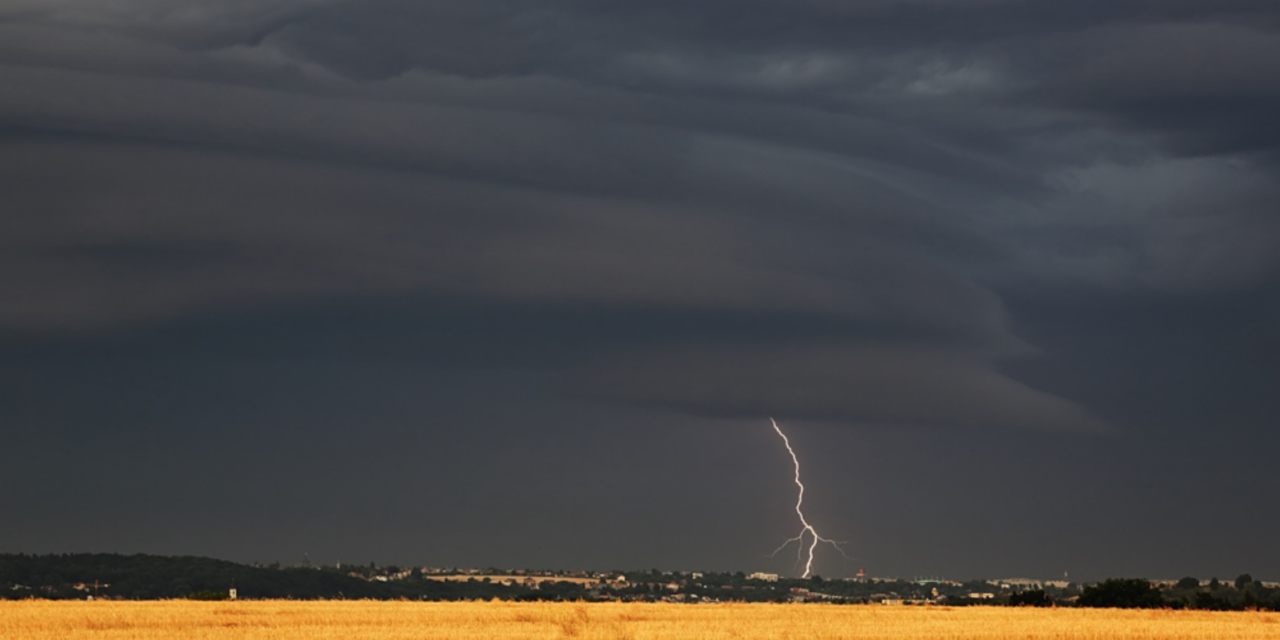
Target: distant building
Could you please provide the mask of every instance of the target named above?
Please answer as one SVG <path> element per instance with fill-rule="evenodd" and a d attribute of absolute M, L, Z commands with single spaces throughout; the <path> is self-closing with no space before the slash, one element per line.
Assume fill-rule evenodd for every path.
<path fill-rule="evenodd" d="M 770 582 L 777 582 L 779 578 L 779 574 L 773 573 L 756 572 L 747 576 L 748 579 Z"/>

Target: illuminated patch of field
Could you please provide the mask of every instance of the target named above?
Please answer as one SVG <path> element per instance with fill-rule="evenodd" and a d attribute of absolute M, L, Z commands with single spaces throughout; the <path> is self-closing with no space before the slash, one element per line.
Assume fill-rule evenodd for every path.
<path fill-rule="evenodd" d="M 312 640 L 371 640 L 577 638 L 586 640 L 749 639 L 791 639 L 1010 640 L 1014 639 L 1179 640 L 1243 640 L 1280 638 L 1280 614 L 1267 612 L 1202 612 L 1198 611 L 916 607 L 722 604 L 717 605 L 529 603 L 484 602 L 436 603 L 351 601 L 131 602 L 61 602 L 27 601 L 0 602 L 0 638 L 30 640 L 158 640 L 162 638 Z"/>

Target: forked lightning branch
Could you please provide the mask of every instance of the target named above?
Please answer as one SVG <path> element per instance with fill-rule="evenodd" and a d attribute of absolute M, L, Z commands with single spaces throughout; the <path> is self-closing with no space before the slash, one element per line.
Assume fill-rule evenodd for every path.
<path fill-rule="evenodd" d="M 804 499 L 805 487 L 801 480 L 799 460 L 787 437 L 774 419 L 769 417 L 772 427 L 782 439 L 794 465 L 794 481 L 798 488 L 798 495 L 795 507 L 795 511 L 800 521 L 802 527 L 798 535 L 787 540 L 773 552 L 774 556 L 792 543 L 797 543 L 797 562 L 804 562 L 803 578 L 808 578 L 812 572 L 816 548 L 819 543 L 829 544 L 839 552 L 846 559 L 851 559 L 844 551 L 839 542 L 821 536 L 807 520 L 802 508 Z M 806 554 L 806 540 L 807 542 L 807 557 Z"/>

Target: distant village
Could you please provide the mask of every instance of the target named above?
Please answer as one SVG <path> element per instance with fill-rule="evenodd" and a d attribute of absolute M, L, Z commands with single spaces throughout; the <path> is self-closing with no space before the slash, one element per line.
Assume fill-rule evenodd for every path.
<path fill-rule="evenodd" d="M 257 599 L 387 599 L 432 601 L 473 600 L 702 603 L 743 602 L 865 604 L 888 606 L 1060 606 L 1280 610 L 1280 583 L 1256 580 L 1246 573 L 1229 580 L 1186 577 L 1174 580 L 1113 579 L 1083 584 L 1064 579 L 1009 578 L 965 581 L 933 577 L 896 578 L 859 575 L 836 579 L 787 577 L 768 572 L 630 571 L 586 571 L 379 565 L 313 564 L 307 559 L 293 566 L 236 563 L 202 557 L 101 554 L 24 555 L 0 553 L 0 599 L 38 598 L 59 599 L 150 599 L 183 598 L 210 600 Z"/>
<path fill-rule="evenodd" d="M 750 574 L 685 571 L 577 571 L 420 567 L 416 568 L 380 567 L 375 566 L 346 570 L 348 576 L 364 580 L 383 582 L 419 579 L 489 584 L 533 590 L 548 588 L 579 590 L 584 600 L 594 601 L 699 602 L 744 601 L 862 603 L 901 605 L 993 603 L 1027 592 L 1040 590 L 1053 595 L 1057 600 L 1069 603 L 1078 598 L 1079 585 L 1063 580 L 1010 579 L 962 581 L 933 578 L 885 578 L 860 576 L 836 579 L 784 577 L 776 573 L 756 572 Z"/>
<path fill-rule="evenodd" d="M 535 591 L 550 588 L 579 592 L 583 601 L 709 603 L 729 601 L 809 602 L 894 605 L 999 605 L 1074 606 L 1090 585 L 1063 580 L 1012 578 L 961 581 L 934 577 L 894 578 L 865 576 L 861 570 L 856 577 L 832 579 L 814 578 L 789 578 L 769 572 L 737 573 L 682 571 L 575 571 L 422 567 L 409 569 L 371 566 L 348 570 L 349 577 L 375 581 L 432 580 L 514 587 Z M 1230 590 L 1280 598 L 1280 582 L 1253 581 L 1248 575 L 1230 582 L 1213 579 L 1147 580 L 1154 593 L 1214 593 Z M 1255 597 L 1254 604 L 1265 599 Z"/>

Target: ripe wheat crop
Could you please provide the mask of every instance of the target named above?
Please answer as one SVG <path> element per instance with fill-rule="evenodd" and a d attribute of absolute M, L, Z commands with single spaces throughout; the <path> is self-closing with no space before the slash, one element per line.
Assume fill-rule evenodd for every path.
<path fill-rule="evenodd" d="M 1280 614 L 1264 612 L 1203 612 L 1199 611 L 917 607 L 727 604 L 707 605 L 468 602 L 464 603 L 427 603 L 358 601 L 122 602 L 34 601 L 0 602 L 0 638 L 7 640 L 149 640 L 170 639 L 375 640 L 566 638 L 589 640 L 761 639 L 832 640 L 840 639 L 955 640 L 1069 639 L 1268 640 L 1280 639 Z"/>

